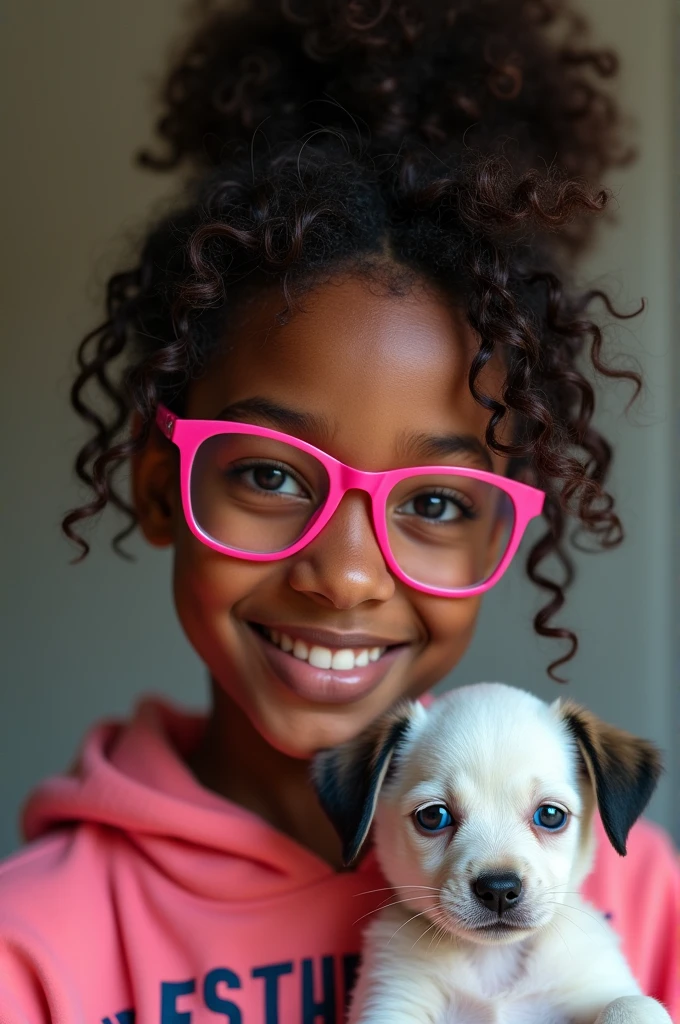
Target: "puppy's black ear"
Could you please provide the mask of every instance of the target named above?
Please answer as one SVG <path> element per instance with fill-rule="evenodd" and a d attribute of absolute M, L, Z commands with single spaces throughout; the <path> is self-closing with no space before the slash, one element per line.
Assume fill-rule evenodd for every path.
<path fill-rule="evenodd" d="M 338 747 L 322 751 L 313 760 L 312 777 L 320 802 L 342 841 L 343 861 L 346 866 L 350 865 L 358 856 L 371 826 L 380 790 L 388 771 L 393 754 L 406 735 L 414 715 L 414 706 L 403 702 L 381 717 L 356 738 Z"/>
<path fill-rule="evenodd" d="M 623 857 L 626 853 L 626 841 L 630 830 L 650 799 L 662 770 L 660 752 L 649 742 L 603 722 L 587 710 L 568 700 L 560 708 L 562 717 L 578 745 L 584 765 L 594 789 L 602 822 L 612 846 Z"/>

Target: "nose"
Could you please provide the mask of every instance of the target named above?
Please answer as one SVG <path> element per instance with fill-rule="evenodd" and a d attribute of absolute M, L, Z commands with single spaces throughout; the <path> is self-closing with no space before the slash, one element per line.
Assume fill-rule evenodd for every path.
<path fill-rule="evenodd" d="M 486 907 L 501 917 L 505 911 L 517 903 L 522 891 L 522 882 L 517 874 L 510 872 L 488 872 L 479 876 L 473 883 L 473 889 L 478 900 Z"/>
<path fill-rule="evenodd" d="M 291 587 L 322 605 L 348 610 L 367 601 L 387 601 L 395 592 L 395 582 L 385 562 L 374 532 L 369 503 L 366 496 L 356 492 L 349 492 L 344 498 L 320 534 L 292 560 L 288 578 Z"/>

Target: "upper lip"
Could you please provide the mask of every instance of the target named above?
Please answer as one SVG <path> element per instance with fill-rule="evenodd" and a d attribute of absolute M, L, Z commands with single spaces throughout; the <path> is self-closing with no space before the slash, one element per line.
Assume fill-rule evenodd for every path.
<path fill-rule="evenodd" d="M 409 640 L 390 638 L 376 634 L 364 632 L 343 632 L 315 627 L 299 626 L 287 624 L 258 622 L 251 620 L 254 625 L 284 633 L 295 639 L 299 639 L 311 644 L 331 648 L 342 648 L 359 649 L 379 647 L 387 647 L 409 643 Z"/>

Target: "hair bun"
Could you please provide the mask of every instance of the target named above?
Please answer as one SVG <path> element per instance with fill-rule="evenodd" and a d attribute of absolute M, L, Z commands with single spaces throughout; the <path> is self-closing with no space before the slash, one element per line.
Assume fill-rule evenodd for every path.
<path fill-rule="evenodd" d="M 483 150 L 511 149 L 523 164 L 556 163 L 570 174 L 597 180 L 608 168 L 624 161 L 629 155 L 620 141 L 620 114 L 602 82 L 617 72 L 616 56 L 590 46 L 586 27 L 562 0 L 253 0 L 237 5 L 203 0 L 192 12 L 189 36 L 171 63 L 163 85 L 157 131 L 166 151 L 142 153 L 141 162 L 158 170 L 185 164 L 197 170 L 223 163 L 233 144 L 248 144 L 259 127 L 270 144 L 301 139 L 322 127 L 358 131 L 371 156 L 392 154 L 410 142 L 421 142 L 446 160 L 447 147 L 465 142 Z"/>

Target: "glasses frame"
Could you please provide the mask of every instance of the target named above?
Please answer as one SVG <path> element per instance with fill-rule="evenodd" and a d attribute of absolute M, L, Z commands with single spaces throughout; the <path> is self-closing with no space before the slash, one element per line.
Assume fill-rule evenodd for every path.
<path fill-rule="evenodd" d="M 393 574 L 404 583 L 420 592 L 443 597 L 470 597 L 482 594 L 495 585 L 504 574 L 516 553 L 529 522 L 542 513 L 545 497 L 544 492 L 527 484 L 487 471 L 461 467 L 427 465 L 376 472 L 362 471 L 346 465 L 320 449 L 296 437 L 276 430 L 238 421 L 186 419 L 178 417 L 163 405 L 158 405 L 156 417 L 157 425 L 166 438 L 176 445 L 180 454 L 180 482 L 184 516 L 191 531 L 198 540 L 217 552 L 250 561 L 277 561 L 298 553 L 316 538 L 331 519 L 346 493 L 351 490 L 363 491 L 371 498 L 373 526 L 382 555 Z M 221 434 L 242 434 L 283 442 L 316 458 L 324 468 L 328 476 L 329 488 L 326 500 L 310 523 L 309 527 L 295 543 L 277 552 L 263 553 L 244 551 L 219 542 L 205 533 L 196 521 L 192 507 L 190 485 L 194 459 L 201 444 L 210 438 Z M 409 577 L 399 566 L 391 551 L 387 522 L 386 500 L 395 485 L 407 478 L 434 474 L 468 478 L 486 482 L 505 492 L 512 502 L 515 514 L 513 527 L 505 554 L 489 580 L 464 588 L 444 588 L 426 585 Z"/>

